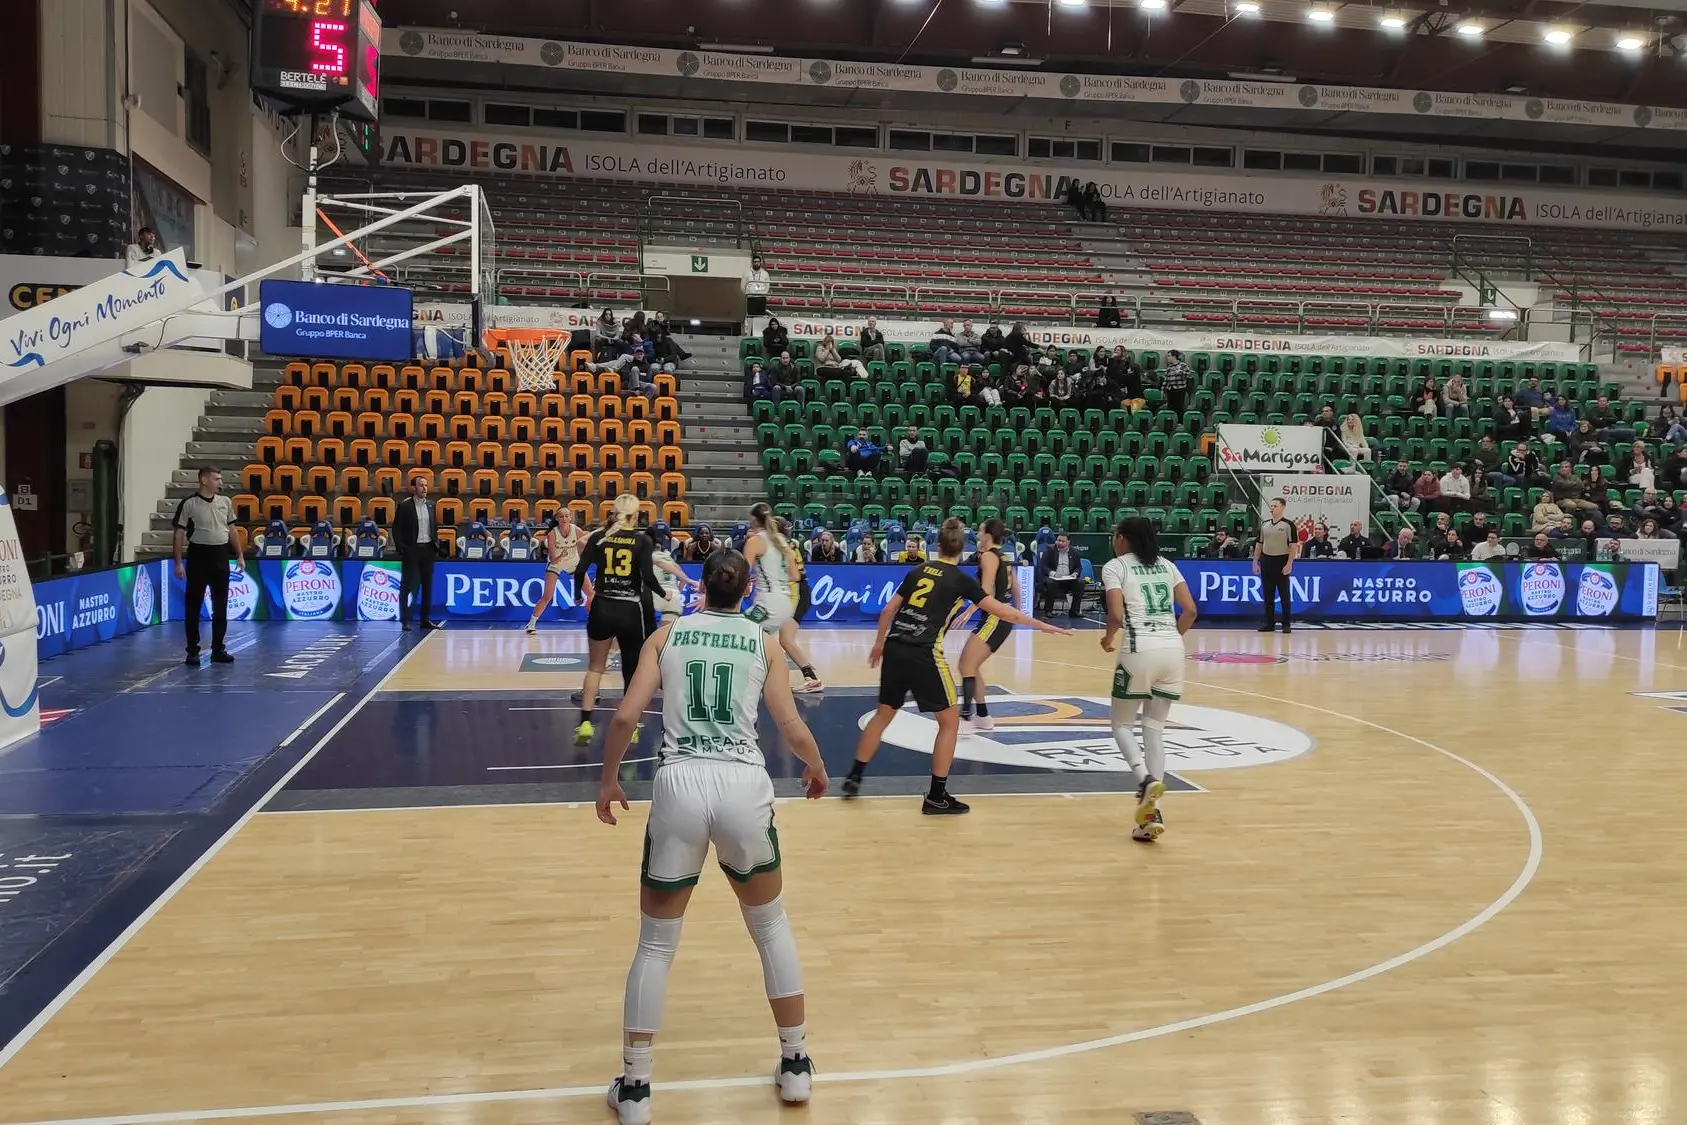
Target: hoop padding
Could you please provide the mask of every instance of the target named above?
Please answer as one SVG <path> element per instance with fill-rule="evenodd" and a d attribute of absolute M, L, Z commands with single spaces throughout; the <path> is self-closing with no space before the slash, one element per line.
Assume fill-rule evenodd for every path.
<path fill-rule="evenodd" d="M 501 346 L 506 350 L 517 376 L 518 391 L 542 394 L 555 391 L 558 368 L 573 336 L 569 331 L 488 329 L 485 335 L 487 347 L 494 350 Z"/>

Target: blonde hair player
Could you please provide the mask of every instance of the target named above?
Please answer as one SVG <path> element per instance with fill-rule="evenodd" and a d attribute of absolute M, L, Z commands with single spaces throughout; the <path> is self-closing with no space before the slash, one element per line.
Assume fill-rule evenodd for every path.
<path fill-rule="evenodd" d="M 781 855 L 774 823 L 774 791 L 758 736 L 758 703 L 763 701 L 790 751 L 803 762 L 804 795 L 813 800 L 825 795 L 829 780 L 814 737 L 801 718 L 774 638 L 739 612 L 751 570 L 743 555 L 726 548 L 712 553 L 703 567 L 704 609 L 656 630 L 608 730 L 596 809 L 599 820 L 616 825 L 615 807 L 629 807 L 617 775 L 639 717 L 658 689 L 662 692 L 663 730 L 646 831 L 640 893 L 640 934 L 625 986 L 622 1071 L 609 1088 L 607 1101 L 622 1125 L 647 1125 L 651 1120 L 652 1042 L 660 1027 L 670 967 L 677 951 L 685 912 L 711 846 L 740 903 L 742 915 L 761 959 L 765 988 L 781 1047 L 773 1078 L 782 1102 L 805 1103 L 812 1093 L 813 1066 L 806 1052 L 804 984 L 795 941 L 782 901 Z"/>
<path fill-rule="evenodd" d="M 798 574 L 800 567 L 795 548 L 783 535 L 769 505 L 759 501 L 750 511 L 751 535 L 746 539 L 744 555 L 754 577 L 754 600 L 746 615 L 768 634 L 777 636 L 783 649 L 797 663 L 805 682 L 795 690 L 800 693 L 821 692 L 824 686 L 813 667 L 811 658 L 798 638 L 800 629 L 795 618 Z"/>
<path fill-rule="evenodd" d="M 572 575 L 579 565 L 581 551 L 589 536 L 585 530 L 574 523 L 574 512 L 565 506 L 547 521 L 543 536 L 547 560 L 543 593 L 535 607 L 526 628 L 528 635 L 536 634 L 539 620 L 552 602 L 559 575 L 566 572 Z"/>
<path fill-rule="evenodd" d="M 623 492 L 614 499 L 609 523 L 589 537 L 574 575 L 576 589 L 587 591 L 588 668 L 581 694 L 581 718 L 575 734 L 575 745 L 587 745 L 593 736 L 593 714 L 610 647 L 619 645 L 624 685 L 631 685 L 645 641 L 654 629 L 653 599 L 661 594 L 661 583 L 653 565 L 654 547 L 649 537 L 635 526 L 640 504 L 634 495 Z M 589 573 L 595 568 L 595 580 L 588 582 Z"/>
<path fill-rule="evenodd" d="M 967 814 L 971 807 L 947 792 L 946 782 L 956 749 L 959 728 L 954 681 L 942 651 L 943 639 L 954 618 L 968 601 L 1008 623 L 1019 624 L 1054 635 L 1070 635 L 1069 631 L 1034 619 L 987 594 L 980 584 L 956 565 L 964 548 L 965 526 L 958 518 L 946 519 L 938 535 L 938 559 L 912 566 L 881 613 L 868 667 L 881 668 L 878 706 L 859 738 L 855 760 L 842 788 L 845 798 L 859 795 L 865 769 L 879 748 L 884 733 L 911 693 L 920 711 L 932 714 L 937 725 L 930 784 L 921 812 L 930 815 Z"/>
<path fill-rule="evenodd" d="M 1004 645 L 1012 629 L 1012 624 L 993 615 L 985 614 L 980 623 L 967 639 L 960 657 L 959 666 L 962 682 L 959 715 L 962 728 L 971 731 L 989 731 L 994 729 L 994 724 L 988 713 L 985 686 L 979 675 L 983 663 Z M 989 595 L 998 601 L 1017 606 L 1020 600 L 1020 589 L 1016 573 L 1004 555 L 1001 545 L 1005 535 L 1004 520 L 993 518 L 984 522 L 979 529 L 977 579 Z M 955 627 L 962 628 L 977 608 L 971 605 L 957 621 Z"/>
<path fill-rule="evenodd" d="M 1164 729 L 1172 702 L 1182 697 L 1185 657 L 1183 638 L 1199 612 L 1183 578 L 1174 564 L 1160 555 L 1154 523 L 1140 516 L 1121 519 L 1114 532 L 1115 557 L 1104 566 L 1102 579 L 1107 612 L 1107 626 L 1100 643 L 1104 652 L 1117 654 L 1111 694 L 1111 722 L 1114 738 L 1136 778 L 1138 798 L 1132 840 L 1152 844 L 1165 830 L 1158 803 L 1165 791 Z M 1134 730 L 1139 709 L 1142 713 L 1143 745 L 1137 743 Z M 1126 636 L 1123 647 L 1115 643 L 1121 628 Z"/>

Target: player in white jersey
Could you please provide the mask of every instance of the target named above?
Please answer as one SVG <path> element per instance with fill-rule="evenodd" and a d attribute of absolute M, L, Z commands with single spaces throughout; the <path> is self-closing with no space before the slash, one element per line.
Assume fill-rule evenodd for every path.
<path fill-rule="evenodd" d="M 1108 622 L 1100 645 L 1106 653 L 1118 652 L 1112 687 L 1111 723 L 1116 743 L 1131 766 L 1139 787 L 1132 839 L 1151 844 L 1165 831 L 1158 803 L 1164 793 L 1165 756 L 1164 731 L 1171 704 L 1183 693 L 1185 655 L 1183 638 L 1198 613 L 1186 583 L 1174 564 L 1160 555 L 1155 527 L 1147 518 L 1133 517 L 1120 521 L 1113 536 L 1116 556 L 1104 566 L 1102 577 Z M 1139 709 L 1142 714 L 1143 742 L 1139 747 L 1134 730 Z M 1124 644 L 1116 639 L 1123 629 Z"/>
<path fill-rule="evenodd" d="M 623 1072 L 609 1087 L 608 1102 L 623 1125 L 647 1125 L 651 1120 L 652 1041 L 660 1027 L 669 971 L 678 946 L 683 916 L 711 846 L 736 895 L 762 964 L 765 988 L 782 1047 L 774 1078 L 780 1098 L 790 1104 L 809 1100 L 814 1069 L 806 1053 L 803 983 L 795 942 L 783 905 L 779 845 L 773 817 L 774 791 L 757 735 L 758 701 L 764 701 L 787 746 L 804 764 L 803 781 L 808 799 L 823 797 L 830 783 L 813 736 L 801 719 L 786 675 L 767 675 L 770 667 L 784 668 L 784 658 L 774 638 L 739 611 L 749 579 L 750 566 L 738 552 L 722 548 L 704 562 L 704 610 L 660 627 L 652 636 L 608 732 L 597 809 L 600 820 L 615 825 L 615 807 L 629 808 L 617 776 L 636 724 L 658 689 L 663 693 L 663 731 L 646 832 L 641 882 L 639 943 L 627 977 L 624 1004 Z"/>
<path fill-rule="evenodd" d="M 673 539 L 671 529 L 667 523 L 658 521 L 651 526 L 650 533 L 653 543 L 652 563 L 661 585 L 661 596 L 653 598 L 653 608 L 663 615 L 681 616 L 684 612 L 684 588 L 698 588 L 699 583 L 686 575 L 672 555 Z"/>
<path fill-rule="evenodd" d="M 799 637 L 800 629 L 795 617 L 797 594 L 797 572 L 800 566 L 795 547 L 785 538 L 769 505 L 759 501 L 750 512 L 750 533 L 746 539 L 744 554 L 754 576 L 754 600 L 747 616 L 769 634 L 777 636 L 783 648 L 797 664 L 805 682 L 795 690 L 801 693 L 822 692 L 823 686 Z"/>

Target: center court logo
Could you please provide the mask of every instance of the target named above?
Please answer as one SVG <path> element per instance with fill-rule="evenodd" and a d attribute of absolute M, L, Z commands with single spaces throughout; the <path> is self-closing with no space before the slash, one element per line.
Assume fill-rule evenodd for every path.
<path fill-rule="evenodd" d="M 132 607 L 136 622 L 143 625 L 152 624 L 156 602 L 156 595 L 154 583 L 149 565 L 136 568 L 132 596 Z"/>
<path fill-rule="evenodd" d="M 288 563 L 284 569 L 282 581 L 282 600 L 289 619 L 316 620 L 331 618 L 338 609 L 341 592 L 341 582 L 337 572 L 330 562 L 312 560 L 296 560 Z"/>
<path fill-rule="evenodd" d="M 1111 735 L 1109 699 L 1097 696 L 1002 696 L 989 699 L 996 730 L 961 737 L 956 756 L 962 760 L 1004 766 L 1080 772 L 1130 772 Z M 1165 735 L 1168 768 L 1179 773 L 1258 766 L 1300 757 L 1314 747 L 1314 739 L 1300 730 L 1272 720 L 1230 711 L 1173 703 Z M 884 734 L 886 743 L 923 753 L 931 753 L 936 733 L 936 722 L 915 710 L 900 711 Z"/>
<path fill-rule="evenodd" d="M 393 621 L 398 619 L 401 593 L 400 578 L 394 570 L 380 566 L 366 566 L 361 573 L 357 598 L 357 615 L 360 620 L 371 621 Z"/>
<path fill-rule="evenodd" d="M 1549 616 L 1557 613 L 1563 601 L 1567 589 L 1561 567 L 1557 563 L 1541 562 L 1530 564 L 1524 568 L 1519 579 L 1519 591 L 1525 614 L 1529 616 Z"/>

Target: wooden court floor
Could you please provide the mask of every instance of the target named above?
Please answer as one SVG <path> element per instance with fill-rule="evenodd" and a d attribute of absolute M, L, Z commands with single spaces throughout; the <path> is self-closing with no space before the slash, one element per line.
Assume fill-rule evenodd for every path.
<path fill-rule="evenodd" d="M 775 1054 L 756 958 L 721 877 L 705 876 L 686 924 L 657 1051 L 657 1122 L 850 1124 L 1131 1122 L 1139 1112 L 1185 1110 L 1205 1125 L 1538 1125 L 1670 1125 L 1687 1121 L 1687 835 L 1679 825 L 1686 761 L 1687 655 L 1673 631 L 1431 631 L 1197 632 L 1184 718 L 1225 731 L 1209 748 L 1248 744 L 1250 729 L 1304 733 L 1312 748 L 1185 774 L 1201 791 L 1167 797 L 1168 834 L 1152 849 L 1127 842 L 1129 798 L 1090 791 L 978 796 L 970 818 L 923 820 L 909 797 L 780 805 L 787 901 L 807 971 L 810 1045 L 822 1078 L 808 1109 L 781 1110 L 765 1080 Z M 617 1068 L 622 981 L 634 941 L 642 808 L 612 831 L 579 804 L 474 805 L 261 814 L 252 819 L 0 1069 L 0 1123 L 275 1118 L 309 1123 L 475 1125 L 611 1121 L 601 1091 Z M 433 635 L 388 679 L 383 691 L 463 696 L 510 688 L 525 655 L 580 651 L 578 634 L 469 630 Z M 989 670 L 992 685 L 1033 701 L 1105 696 L 1109 669 L 1091 631 L 1068 638 L 1017 636 Z M 810 633 L 824 678 L 838 689 L 869 684 L 864 630 Z M 579 673 L 562 667 L 522 685 L 566 692 Z M 821 733 L 829 748 L 853 742 L 848 723 Z"/>

